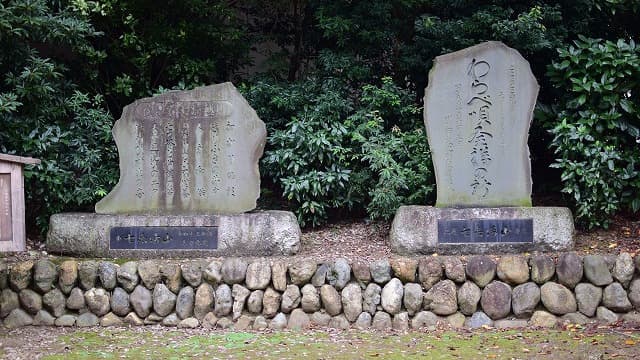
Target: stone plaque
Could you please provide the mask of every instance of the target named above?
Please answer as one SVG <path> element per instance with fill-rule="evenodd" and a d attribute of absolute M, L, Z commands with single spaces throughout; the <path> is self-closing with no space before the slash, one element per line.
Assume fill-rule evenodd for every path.
<path fill-rule="evenodd" d="M 466 219 L 464 220 L 438 220 L 438 243 L 510 243 L 533 242 L 533 219 Z"/>
<path fill-rule="evenodd" d="M 149 227 L 113 227 L 110 231 L 110 249 L 209 249 L 213 250 L 218 248 L 218 227 L 212 226 L 177 227 L 151 226 Z"/>
<path fill-rule="evenodd" d="M 0 173 L 0 241 L 6 241 L 10 242 L 13 241 L 12 207 L 11 190 L 11 174 L 7 173 Z"/>
<path fill-rule="evenodd" d="M 120 181 L 106 197 L 96 204 L 96 212 L 104 214 L 218 214 L 242 213 L 254 209 L 260 192 L 260 179 L 258 165 L 265 144 L 266 128 L 255 112 L 230 82 L 186 91 L 173 91 L 153 97 L 139 100 L 125 107 L 122 116 L 114 125 L 113 132 L 120 158 Z"/>
<path fill-rule="evenodd" d="M 527 145 L 528 133 L 539 88 L 528 62 L 516 51 L 499 42 L 486 42 L 469 48 L 437 57 L 431 70 L 424 100 L 425 112 L 425 123 L 436 176 L 437 188 L 437 207 L 474 207 L 531 206 L 531 180 L 529 151 Z"/>

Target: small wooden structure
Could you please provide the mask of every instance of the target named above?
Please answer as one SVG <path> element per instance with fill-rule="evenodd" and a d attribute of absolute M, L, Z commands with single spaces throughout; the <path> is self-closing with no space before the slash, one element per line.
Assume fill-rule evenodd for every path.
<path fill-rule="evenodd" d="M 4 154 L 0 154 L 0 252 L 17 252 L 26 250 L 25 217 L 24 185 L 23 174 L 23 165 L 28 164 L 36 165 L 40 163 L 40 159 Z"/>

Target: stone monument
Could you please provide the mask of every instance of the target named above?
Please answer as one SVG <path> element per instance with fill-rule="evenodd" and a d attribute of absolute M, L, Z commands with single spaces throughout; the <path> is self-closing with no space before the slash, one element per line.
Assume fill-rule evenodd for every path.
<path fill-rule="evenodd" d="M 436 207 L 408 206 L 399 208 L 393 223 L 390 237 L 393 250 L 398 253 L 467 252 L 475 253 L 544 250 L 566 250 L 573 247 L 573 222 L 571 212 L 565 208 L 531 207 L 531 172 L 527 138 L 539 87 L 527 61 L 516 51 L 499 42 L 486 42 L 469 48 L 437 57 L 431 70 L 424 100 L 424 118 L 436 176 L 437 192 Z"/>
<path fill-rule="evenodd" d="M 113 190 L 95 206 L 96 214 L 56 214 L 51 217 L 46 246 L 50 252 L 89 254 L 94 256 L 135 255 L 152 256 L 162 250 L 164 256 L 169 248 L 173 254 L 226 255 L 284 255 L 296 253 L 299 247 L 300 230 L 294 215 L 290 212 L 274 211 L 246 212 L 255 209 L 260 192 L 260 179 L 258 165 L 265 144 L 266 128 L 255 112 L 230 82 L 186 91 L 173 91 L 150 98 L 140 99 L 124 108 L 122 116 L 113 126 L 113 134 L 119 152 L 120 180 Z"/>

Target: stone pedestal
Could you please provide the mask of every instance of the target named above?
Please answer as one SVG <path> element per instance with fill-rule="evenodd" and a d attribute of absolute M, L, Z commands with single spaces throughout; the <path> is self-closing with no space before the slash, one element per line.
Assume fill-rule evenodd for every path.
<path fill-rule="evenodd" d="M 427 206 L 402 206 L 397 210 L 390 232 L 390 244 L 393 252 L 401 255 L 422 254 L 469 254 L 492 253 L 507 253 L 541 251 L 564 251 L 573 249 L 574 243 L 573 235 L 574 231 L 573 218 L 570 209 L 558 207 L 513 207 L 491 208 L 438 208 Z M 443 243 L 439 240 L 438 221 L 459 220 L 469 220 L 472 219 L 532 219 L 533 227 L 533 242 L 473 242 Z"/>
<path fill-rule="evenodd" d="M 200 257 L 293 255 L 299 251 L 301 231 L 293 213 L 284 211 L 263 211 L 259 212 L 227 215 L 128 215 L 81 213 L 65 213 L 52 215 L 46 243 L 47 251 L 53 254 L 64 254 L 97 257 L 130 257 L 139 258 L 196 256 Z M 110 245 L 111 229 L 115 227 L 171 227 L 177 229 L 184 229 L 198 227 L 209 229 L 216 232 L 217 242 L 215 249 L 194 248 L 188 249 L 113 249 Z"/>

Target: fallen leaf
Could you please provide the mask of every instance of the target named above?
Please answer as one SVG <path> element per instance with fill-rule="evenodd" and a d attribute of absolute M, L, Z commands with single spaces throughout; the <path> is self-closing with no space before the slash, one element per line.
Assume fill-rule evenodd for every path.
<path fill-rule="evenodd" d="M 625 344 L 628 345 L 634 345 L 637 343 L 634 340 L 628 339 L 626 341 L 625 339 Z"/>

